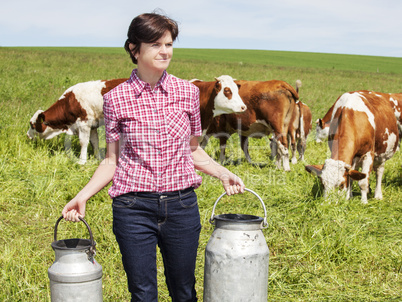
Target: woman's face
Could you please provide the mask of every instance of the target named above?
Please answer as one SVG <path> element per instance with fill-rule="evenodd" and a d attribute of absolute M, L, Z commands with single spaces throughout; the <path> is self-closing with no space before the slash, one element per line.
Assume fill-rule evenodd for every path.
<path fill-rule="evenodd" d="M 171 33 L 167 30 L 164 35 L 160 39 L 155 42 L 151 43 L 142 43 L 140 49 L 138 53 L 136 53 L 138 64 L 137 64 L 139 69 L 146 70 L 150 72 L 156 72 L 161 73 L 168 68 L 171 59 L 173 54 L 173 43 Z"/>

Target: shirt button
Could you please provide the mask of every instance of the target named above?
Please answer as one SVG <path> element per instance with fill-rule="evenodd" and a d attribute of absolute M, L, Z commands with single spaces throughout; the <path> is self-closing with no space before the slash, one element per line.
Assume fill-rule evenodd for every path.
<path fill-rule="evenodd" d="M 156 109 L 152 112 L 157 113 L 157 109 Z"/>

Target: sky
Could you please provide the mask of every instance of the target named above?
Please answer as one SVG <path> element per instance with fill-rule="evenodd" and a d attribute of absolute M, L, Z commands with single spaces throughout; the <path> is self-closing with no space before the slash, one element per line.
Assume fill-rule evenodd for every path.
<path fill-rule="evenodd" d="M 52 0 L 9 0 L 2 3 L 0 23 L 0 46 L 39 46 L 110 47 L 123 47 L 126 38 L 128 27 L 134 17 L 142 13 L 155 11 L 155 9 L 177 21 L 179 25 L 179 37 L 173 46 L 181 48 L 255 49 L 264 50 L 292 51 L 402 57 L 402 0 L 396 0 L 225 0 L 130 0 L 70 0 L 66 1 Z"/>

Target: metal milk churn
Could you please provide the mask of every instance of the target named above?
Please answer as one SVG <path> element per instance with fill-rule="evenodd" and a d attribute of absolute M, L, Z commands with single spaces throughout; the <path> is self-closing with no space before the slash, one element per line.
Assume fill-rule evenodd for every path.
<path fill-rule="evenodd" d="M 75 239 L 57 240 L 57 228 L 59 223 L 63 216 L 61 216 L 56 223 L 54 233 L 54 240 L 51 245 L 55 252 L 55 261 L 48 270 L 48 275 L 50 280 L 51 302 L 68 302 L 66 301 L 77 302 L 81 301 L 90 302 L 94 302 L 103 301 L 102 290 L 102 266 L 94 259 L 95 253 L 95 242 L 90 228 L 87 222 L 82 218 L 79 219 L 87 226 L 90 235 L 90 239 Z"/>
<path fill-rule="evenodd" d="M 269 250 L 261 229 L 267 227 L 267 212 L 263 201 L 256 193 L 249 189 L 245 190 L 257 196 L 263 207 L 265 215 L 264 218 L 258 216 L 241 214 L 225 214 L 214 216 L 215 209 L 218 202 L 226 193 L 223 193 L 216 201 L 214 205 L 210 221 L 211 223 L 215 224 L 215 228 L 207 244 L 205 252 L 204 283 L 204 302 L 266 302 L 268 294 L 268 278 Z"/>

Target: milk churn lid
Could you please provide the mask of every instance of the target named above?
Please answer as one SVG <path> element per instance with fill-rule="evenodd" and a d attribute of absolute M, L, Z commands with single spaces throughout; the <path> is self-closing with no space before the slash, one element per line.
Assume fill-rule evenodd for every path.
<path fill-rule="evenodd" d="M 210 221 L 213 225 L 215 219 L 216 220 L 235 222 L 258 222 L 262 222 L 262 227 L 265 228 L 268 226 L 267 219 L 267 213 L 265 205 L 260 196 L 253 191 L 249 189 L 245 188 L 245 192 L 246 191 L 253 193 L 260 201 L 263 207 L 264 211 L 264 216 L 263 218 L 258 216 L 243 214 L 228 214 L 214 215 L 215 209 L 217 204 L 221 198 L 225 195 L 227 195 L 225 191 L 216 201 L 213 207 L 212 213 L 211 216 Z"/>

